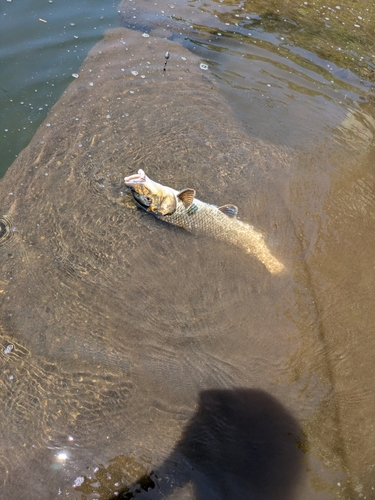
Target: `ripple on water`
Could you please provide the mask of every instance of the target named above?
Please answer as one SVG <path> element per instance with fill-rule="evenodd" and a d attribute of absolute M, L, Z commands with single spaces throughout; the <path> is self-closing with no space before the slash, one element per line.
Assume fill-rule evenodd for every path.
<path fill-rule="evenodd" d="M 8 217 L 7 216 L 4 216 L 0 217 L 0 246 L 4 245 L 4 244 L 12 238 L 15 231 L 13 229 L 11 225 L 11 223 Z"/>

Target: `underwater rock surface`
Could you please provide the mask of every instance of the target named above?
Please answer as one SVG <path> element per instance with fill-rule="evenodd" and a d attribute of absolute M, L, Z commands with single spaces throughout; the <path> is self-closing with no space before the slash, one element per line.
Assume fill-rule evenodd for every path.
<path fill-rule="evenodd" d="M 311 279 L 305 263 L 306 250 L 287 189 L 300 165 L 299 154 L 249 135 L 236 118 L 209 71 L 201 70 L 201 60 L 178 43 L 152 35 L 120 28 L 109 32 L 92 50 L 75 79 L 52 110 L 28 147 L 21 153 L 0 184 L 0 254 L 3 273 L 0 284 L 1 395 L 0 494 L 11 500 L 27 495 L 29 499 L 68 497 L 95 498 L 230 498 L 257 498 L 314 499 L 343 498 L 352 492 L 351 459 L 345 436 L 354 414 L 345 415 L 345 400 L 336 395 L 342 385 L 332 365 L 332 353 L 323 334 Z M 222 243 L 194 236 L 164 224 L 137 209 L 123 183 L 123 178 L 141 167 L 164 184 L 182 188 L 188 185 L 214 204 L 236 203 L 241 218 L 263 231 L 267 242 L 290 271 L 281 277 L 271 276 L 259 262 Z M 248 465 L 259 468 L 259 476 L 248 476 Z M 224 455 L 229 469 L 222 474 Z"/>

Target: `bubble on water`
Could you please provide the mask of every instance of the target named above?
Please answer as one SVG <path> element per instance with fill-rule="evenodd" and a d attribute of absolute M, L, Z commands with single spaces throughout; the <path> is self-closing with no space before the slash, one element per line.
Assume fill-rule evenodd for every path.
<path fill-rule="evenodd" d="M 208 65 L 204 63 L 200 63 L 200 69 L 204 70 L 208 70 Z"/>
<path fill-rule="evenodd" d="M 132 72 L 131 70 L 131 73 L 133 76 L 137 76 L 138 75 L 138 71 L 133 70 Z"/>
<path fill-rule="evenodd" d="M 80 476 L 78 476 L 75 480 L 72 486 L 75 487 L 81 486 L 84 482 L 84 477 Z"/>
<path fill-rule="evenodd" d="M 75 23 L 70 23 L 70 26 L 74 27 L 75 25 Z"/>
<path fill-rule="evenodd" d="M 74 35 L 74 38 L 76 39 L 80 38 L 78 36 Z"/>
<path fill-rule="evenodd" d="M 77 78 L 80 76 L 76 73 L 74 73 L 73 72 L 72 77 Z"/>
<path fill-rule="evenodd" d="M 13 349 L 14 349 L 14 345 L 12 344 L 8 344 L 6 348 L 4 350 L 4 354 L 10 354 Z"/>
<path fill-rule="evenodd" d="M 150 34 L 144 33 L 143 32 L 142 37 L 146 38 L 150 36 L 148 35 Z"/>

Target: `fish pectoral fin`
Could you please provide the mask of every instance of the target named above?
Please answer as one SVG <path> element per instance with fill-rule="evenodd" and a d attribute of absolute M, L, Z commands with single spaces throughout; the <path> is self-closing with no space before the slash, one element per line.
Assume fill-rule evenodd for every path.
<path fill-rule="evenodd" d="M 235 205 L 228 204 L 217 208 L 223 213 L 229 217 L 236 217 L 237 213 L 238 213 L 238 209 Z"/>
<path fill-rule="evenodd" d="M 195 190 L 190 188 L 186 188 L 177 194 L 177 198 L 181 200 L 187 210 L 190 207 L 194 200 L 196 194 Z"/>

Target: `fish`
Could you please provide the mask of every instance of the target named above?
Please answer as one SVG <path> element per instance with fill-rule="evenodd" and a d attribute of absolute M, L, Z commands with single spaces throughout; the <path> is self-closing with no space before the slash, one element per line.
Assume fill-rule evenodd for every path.
<path fill-rule="evenodd" d="M 253 227 L 237 218 L 238 209 L 235 205 L 227 204 L 219 207 L 199 200 L 195 197 L 196 191 L 191 188 L 186 188 L 179 191 L 151 180 L 141 168 L 137 174 L 131 175 L 124 178 L 125 186 L 129 188 L 138 207 L 152 214 L 158 218 L 173 225 L 180 227 L 194 234 L 210 236 L 216 239 L 228 242 L 240 248 L 263 263 L 269 272 L 273 274 L 281 273 L 286 268 L 277 258 L 273 256 L 265 242 L 264 236 Z"/>

